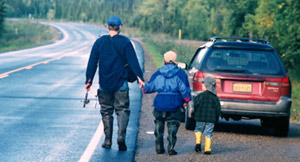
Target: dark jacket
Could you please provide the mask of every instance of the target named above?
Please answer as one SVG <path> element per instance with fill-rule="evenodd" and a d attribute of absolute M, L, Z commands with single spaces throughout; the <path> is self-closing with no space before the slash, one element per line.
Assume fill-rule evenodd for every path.
<path fill-rule="evenodd" d="M 219 119 L 220 114 L 220 110 L 221 108 L 219 99 L 216 95 L 211 92 L 206 90 L 206 91 L 203 92 L 199 94 L 193 99 L 194 103 L 194 119 L 197 121 L 202 122 L 217 123 Z"/>
<path fill-rule="evenodd" d="M 188 81 L 186 73 L 180 68 L 173 64 L 168 64 L 163 66 L 157 71 L 153 74 L 149 82 L 148 82 L 142 87 L 144 93 L 149 93 L 158 92 L 154 100 L 154 105 L 153 103 L 154 108 L 158 110 L 159 111 L 175 111 L 180 107 L 182 107 L 183 103 L 189 102 L 191 98 L 191 92 Z"/>
<path fill-rule="evenodd" d="M 106 91 L 115 91 L 121 87 L 128 76 L 128 70 L 124 66 L 124 64 L 113 46 L 108 34 L 96 39 L 96 41 L 93 46 L 88 63 L 86 74 L 86 83 L 90 81 L 91 85 L 98 65 L 99 69 L 99 83 L 101 88 Z M 141 69 L 134 49 L 130 40 L 124 36 L 120 35 L 116 35 L 112 37 L 112 38 L 116 46 L 123 56 L 124 55 L 127 61 L 129 66 L 132 70 L 135 75 L 140 77 L 143 81 L 143 73 Z"/>

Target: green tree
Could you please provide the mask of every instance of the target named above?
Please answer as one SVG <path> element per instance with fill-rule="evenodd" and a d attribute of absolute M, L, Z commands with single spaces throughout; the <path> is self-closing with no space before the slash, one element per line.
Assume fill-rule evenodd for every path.
<path fill-rule="evenodd" d="M 243 24 L 245 21 L 245 16 L 248 14 L 254 13 L 256 8 L 257 8 L 257 1 L 259 0 L 228 0 L 226 1 L 220 1 L 221 5 L 216 6 L 221 11 L 219 11 L 221 16 L 222 15 L 221 21 L 216 21 L 222 23 L 222 25 L 219 24 L 218 26 L 221 26 L 221 30 L 220 30 L 219 34 L 223 36 L 238 36 L 242 37 L 243 36 L 247 36 L 247 33 L 244 32 L 242 28 Z"/>
<path fill-rule="evenodd" d="M 53 20 L 55 15 L 55 13 L 54 9 L 49 9 L 48 14 L 47 12 L 47 16 L 48 20 Z"/>
<path fill-rule="evenodd" d="M 7 17 L 21 17 L 23 16 L 27 9 L 25 4 L 20 0 L 8 0 L 10 1 L 6 1 L 7 5 Z"/>
<path fill-rule="evenodd" d="M 3 32 L 4 27 L 5 13 L 5 0 L 0 0 L 0 36 Z"/>
<path fill-rule="evenodd" d="M 166 33 L 170 33 L 172 36 L 176 36 L 178 35 L 178 31 L 179 29 L 183 29 L 185 27 L 185 23 L 186 21 L 185 17 L 182 13 L 182 9 L 185 5 L 186 7 L 187 1 L 185 0 L 169 0 L 167 8 L 166 13 L 165 23 L 163 31 Z M 188 31 L 184 31 L 182 32 L 186 32 Z"/>
<path fill-rule="evenodd" d="M 139 22 L 134 24 L 135 25 L 138 27 L 139 27 L 144 30 L 149 30 L 153 32 L 161 31 L 162 33 L 164 26 L 166 20 L 165 19 L 166 10 L 168 5 L 167 0 L 145 0 L 138 9 L 136 14 L 135 21 L 135 22 Z"/>
<path fill-rule="evenodd" d="M 286 1 L 279 4 L 278 3 L 277 9 L 278 7 L 278 15 L 277 13 L 275 17 L 278 21 L 276 21 L 275 25 L 274 25 L 277 32 L 276 35 L 276 46 L 284 62 L 285 66 L 289 69 L 296 69 L 296 71 L 300 71 L 300 63 L 299 65 L 300 59 L 300 14 L 300 1 L 296 0 L 286 0 Z"/>
<path fill-rule="evenodd" d="M 209 16 L 210 12 L 208 9 L 209 4 L 208 1 L 204 0 L 189 0 L 186 5 L 183 9 L 182 14 L 185 15 L 186 21 L 184 28 L 184 31 L 188 31 L 182 34 L 184 35 L 182 36 L 192 39 L 206 40 L 211 36 L 207 33 L 209 33 L 207 26 L 210 22 L 209 21 Z"/>
<path fill-rule="evenodd" d="M 62 0 L 55 0 L 55 14 L 54 18 L 57 19 L 61 19 L 62 17 L 63 7 L 61 3 L 58 3 Z"/>
<path fill-rule="evenodd" d="M 260 0 L 259 5 L 256 10 L 254 14 L 248 14 L 246 17 L 246 21 L 243 25 L 243 28 L 256 38 L 263 38 L 269 40 L 281 57 L 283 61 L 286 68 L 291 69 L 293 68 L 300 69 L 300 65 L 298 63 L 300 60 L 300 44 L 299 46 L 300 38 L 300 9 L 300 2 L 297 0 L 278 0 L 272 1 L 264 0 Z"/>

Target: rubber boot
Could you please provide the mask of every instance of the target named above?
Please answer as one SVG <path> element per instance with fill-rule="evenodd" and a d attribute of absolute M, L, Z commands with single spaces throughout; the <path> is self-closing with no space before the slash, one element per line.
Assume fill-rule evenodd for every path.
<path fill-rule="evenodd" d="M 118 137 L 117 141 L 119 146 L 119 150 L 122 151 L 126 151 L 127 149 L 126 142 L 125 144 L 126 134 L 126 130 L 128 125 L 129 117 L 129 113 L 126 113 L 124 112 L 118 115 Z"/>
<path fill-rule="evenodd" d="M 155 123 L 155 131 L 154 131 L 156 139 L 155 142 L 156 153 L 159 154 L 163 154 L 165 153 L 164 144 L 164 122 L 162 121 L 156 120 L 154 121 Z"/>
<path fill-rule="evenodd" d="M 102 145 L 103 149 L 104 148 L 110 149 L 112 144 L 112 140 L 113 126 L 113 117 L 106 116 L 102 118 L 102 120 L 104 128 L 105 139 L 103 144 Z"/>
<path fill-rule="evenodd" d="M 119 91 L 115 92 L 114 96 L 115 98 L 115 102 L 114 102 L 116 114 L 117 114 L 118 126 L 118 136 L 117 141 L 119 146 L 119 150 L 122 151 L 126 151 L 127 149 L 126 143 L 125 142 L 126 136 L 126 132 L 129 120 L 130 113 L 129 104 L 129 94 L 128 90 L 124 91 Z"/>
<path fill-rule="evenodd" d="M 118 137 L 117 141 L 119 146 L 119 150 L 122 151 L 126 151 L 127 149 L 126 142 L 125 144 L 126 135 L 126 131 L 128 123 L 128 118 L 130 117 L 123 116 L 119 116 L 118 119 Z"/>
<path fill-rule="evenodd" d="M 99 89 L 98 91 L 98 96 L 99 102 L 101 106 L 101 110 L 100 111 L 104 128 L 105 139 L 103 144 L 102 145 L 103 149 L 104 148 L 110 149 L 112 144 L 113 123 L 113 113 L 114 109 L 113 104 L 113 93 L 109 93 L 101 92 Z"/>
<path fill-rule="evenodd" d="M 202 132 L 195 132 L 196 142 L 195 151 L 197 152 L 201 152 L 201 142 Z"/>
<path fill-rule="evenodd" d="M 176 155 L 177 153 L 174 149 L 177 139 L 176 134 L 177 134 L 180 123 L 180 121 L 170 121 L 172 122 L 167 122 L 168 132 L 168 142 L 169 140 L 168 149 L 168 154 L 171 155 Z"/>
<path fill-rule="evenodd" d="M 211 154 L 211 138 L 209 138 L 205 136 L 205 145 L 204 154 Z"/>

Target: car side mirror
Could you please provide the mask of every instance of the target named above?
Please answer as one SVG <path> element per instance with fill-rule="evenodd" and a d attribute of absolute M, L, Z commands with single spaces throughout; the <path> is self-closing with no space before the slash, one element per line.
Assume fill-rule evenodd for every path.
<path fill-rule="evenodd" d="M 187 64 L 186 63 L 178 62 L 177 61 L 177 66 L 181 68 L 182 69 L 187 69 Z"/>

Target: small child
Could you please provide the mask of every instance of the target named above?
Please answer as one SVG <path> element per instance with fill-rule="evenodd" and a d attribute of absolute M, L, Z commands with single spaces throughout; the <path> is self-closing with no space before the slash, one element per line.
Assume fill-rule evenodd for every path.
<path fill-rule="evenodd" d="M 194 99 L 194 118 L 196 122 L 195 133 L 196 138 L 196 142 L 195 151 L 197 152 L 201 152 L 201 139 L 202 133 L 204 133 L 205 139 L 204 155 L 205 154 L 210 154 L 211 152 L 211 143 L 212 135 L 215 124 L 216 123 L 218 122 L 221 108 L 219 99 L 216 94 L 216 81 L 213 77 L 209 76 L 208 76 L 204 78 L 204 84 L 207 90 L 197 95 Z"/>
<path fill-rule="evenodd" d="M 174 149 L 175 144 L 177 139 L 176 135 L 180 125 L 180 121 L 183 115 L 180 109 L 185 104 L 190 101 L 191 97 L 190 91 L 191 92 L 186 73 L 182 69 L 176 66 L 176 61 L 177 55 L 174 51 L 169 51 L 164 54 L 164 61 L 165 65 L 160 68 L 151 76 L 150 81 L 143 86 L 142 89 L 144 93 L 149 93 L 158 92 L 154 100 L 154 107 L 153 114 L 155 118 L 154 122 L 155 124 L 155 135 L 156 139 L 155 141 L 157 154 L 162 154 L 165 152 L 163 139 L 164 134 L 165 122 L 167 123 L 168 131 L 168 155 L 176 155 L 177 153 Z"/>

